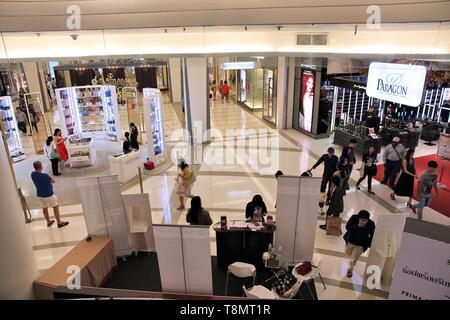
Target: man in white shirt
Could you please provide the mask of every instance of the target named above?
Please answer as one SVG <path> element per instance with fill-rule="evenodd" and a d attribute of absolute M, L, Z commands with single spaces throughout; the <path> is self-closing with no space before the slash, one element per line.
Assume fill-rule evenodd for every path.
<path fill-rule="evenodd" d="M 384 168 L 384 177 L 381 183 L 386 185 L 392 189 L 394 189 L 394 183 L 398 173 L 400 170 L 402 161 L 406 154 L 406 150 L 400 142 L 400 137 L 394 137 L 391 144 L 386 147 L 383 154 Z"/>

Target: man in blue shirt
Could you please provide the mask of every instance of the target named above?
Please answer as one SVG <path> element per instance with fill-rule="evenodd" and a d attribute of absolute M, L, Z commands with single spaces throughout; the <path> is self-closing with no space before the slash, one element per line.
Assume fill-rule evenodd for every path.
<path fill-rule="evenodd" d="M 48 227 L 52 226 L 55 221 L 49 219 L 48 207 L 53 207 L 55 217 L 59 228 L 63 227 L 69 224 L 69 222 L 65 222 L 60 220 L 59 207 L 57 198 L 54 194 L 53 189 L 53 185 L 51 185 L 55 183 L 55 180 L 47 174 L 42 172 L 42 163 L 39 161 L 35 161 L 33 164 L 35 171 L 31 173 L 31 177 L 35 185 L 38 197 L 43 207 L 43 214 L 47 222 Z"/>

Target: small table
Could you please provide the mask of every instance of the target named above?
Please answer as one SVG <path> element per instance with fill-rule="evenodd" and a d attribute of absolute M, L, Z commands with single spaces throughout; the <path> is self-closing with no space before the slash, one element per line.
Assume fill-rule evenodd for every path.
<path fill-rule="evenodd" d="M 67 273 L 72 265 L 79 269 L 79 274 L 80 286 L 91 287 L 97 287 L 101 286 L 111 273 L 113 268 L 117 266 L 116 255 L 115 257 L 114 246 L 111 238 L 92 236 L 90 241 L 83 240 L 79 243 L 52 267 L 34 281 L 34 289 L 36 299 L 53 299 L 53 292 L 56 287 L 66 285 L 68 278 L 72 275 Z"/>
<path fill-rule="evenodd" d="M 238 262 L 243 262 L 253 264 L 258 271 L 264 269 L 264 265 L 262 261 L 262 254 L 267 251 L 268 246 L 273 243 L 273 237 L 275 229 L 275 226 L 269 228 L 266 226 L 259 230 L 253 230 L 249 228 L 230 228 L 222 230 L 219 223 L 216 223 L 213 228 L 216 234 L 217 261 L 219 268 L 226 270 L 231 263 Z"/>

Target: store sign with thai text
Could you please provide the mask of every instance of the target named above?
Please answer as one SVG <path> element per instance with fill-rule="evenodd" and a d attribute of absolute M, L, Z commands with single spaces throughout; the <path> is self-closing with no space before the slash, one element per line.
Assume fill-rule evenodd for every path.
<path fill-rule="evenodd" d="M 415 107 L 421 103 L 422 99 L 426 75 L 426 70 L 425 66 L 384 63 L 374 62 L 370 64 L 367 85 L 367 95 L 371 97 Z"/>

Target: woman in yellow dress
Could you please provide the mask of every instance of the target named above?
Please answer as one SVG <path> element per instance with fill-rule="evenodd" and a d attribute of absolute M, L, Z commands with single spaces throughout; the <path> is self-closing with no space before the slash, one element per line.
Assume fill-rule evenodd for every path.
<path fill-rule="evenodd" d="M 178 174 L 177 183 L 178 184 L 177 189 L 177 193 L 179 197 L 180 205 L 177 209 L 177 210 L 181 210 L 185 209 L 184 202 L 184 197 L 191 198 L 194 196 L 191 193 L 191 189 L 192 185 L 196 179 L 194 173 L 190 168 L 185 162 L 181 162 L 179 166 L 180 170 L 181 168 L 181 173 Z"/>

